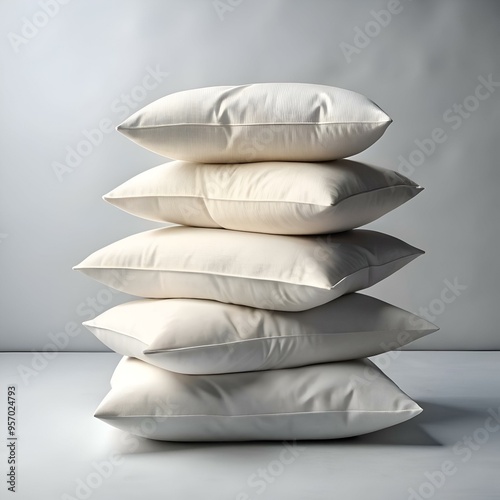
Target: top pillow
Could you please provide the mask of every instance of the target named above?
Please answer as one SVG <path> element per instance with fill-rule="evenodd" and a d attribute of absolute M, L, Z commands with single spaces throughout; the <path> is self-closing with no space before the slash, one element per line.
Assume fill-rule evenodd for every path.
<path fill-rule="evenodd" d="M 235 86 L 223 86 L 189 90 L 168 95 L 142 108 L 118 126 L 117 130 L 138 144 L 160 155 L 174 159 L 208 163 L 234 163 L 264 161 L 327 161 L 351 156 L 361 152 L 378 140 L 392 121 L 380 108 L 367 98 L 357 93 L 339 88 L 313 84 L 287 83 L 269 83 Z"/>

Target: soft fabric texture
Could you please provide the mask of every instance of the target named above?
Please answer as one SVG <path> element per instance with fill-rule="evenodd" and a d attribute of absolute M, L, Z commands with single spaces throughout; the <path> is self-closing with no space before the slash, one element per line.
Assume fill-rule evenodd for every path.
<path fill-rule="evenodd" d="M 188 374 L 213 374 L 287 368 L 311 364 L 347 360 L 376 355 L 402 346 L 437 330 L 435 325 L 406 311 L 371 297 L 360 294 L 349 294 L 329 303 L 307 311 L 299 312 L 270 311 L 206 300 L 186 299 L 146 299 L 124 303 L 108 310 L 91 320 L 83 323 L 95 336 L 111 349 L 123 355 L 135 357 L 170 371 Z"/>
<path fill-rule="evenodd" d="M 164 97 L 140 109 L 118 126 L 117 130 L 141 146 L 161 155 L 174 159 L 207 163 L 269 161 L 324 161 L 347 157 L 361 152 L 378 140 L 392 121 L 377 105 L 364 96 L 348 90 L 316 84 L 286 83 L 260 83 L 247 85 L 212 87 L 182 91 Z"/>
<path fill-rule="evenodd" d="M 106 201 L 131 214 L 155 221 L 197 226 L 276 234 L 306 235 L 344 231 L 369 223 L 414 197 L 422 188 L 397 172 L 347 160 L 340 160 L 331 162 L 313 163 L 289 162 L 271 162 L 232 164 L 205 164 L 176 161 L 158 166 L 137 175 L 104 196 Z"/>
<path fill-rule="evenodd" d="M 412 418 L 421 412 L 421 408 L 368 360 L 361 360 L 315 365 L 291 369 L 204 376 L 176 374 L 133 358 L 123 358 L 112 377 L 111 390 L 96 410 L 95 416 L 109 424 L 130 433 L 158 440 L 179 441 L 293 440 L 342 438 L 367 433 L 391 426 Z"/>
<path fill-rule="evenodd" d="M 306 310 L 326 303 L 344 294 L 369 287 L 398 270 L 423 252 L 391 236 L 373 231 L 359 230 L 322 236 L 287 236 L 179 226 L 142 232 L 116 242 L 93 253 L 75 268 L 98 281 L 129 294 L 147 298 L 189 298 L 208 299 L 260 308 L 293 311 Z"/>

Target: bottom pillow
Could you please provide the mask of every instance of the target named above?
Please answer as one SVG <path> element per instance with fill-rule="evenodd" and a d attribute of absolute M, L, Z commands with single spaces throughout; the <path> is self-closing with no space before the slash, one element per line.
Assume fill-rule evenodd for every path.
<path fill-rule="evenodd" d="M 176 441 L 228 441 L 328 439 L 349 437 L 382 429 L 408 420 L 421 412 L 421 408 L 404 393 L 387 377 L 367 359 L 315 365 L 289 369 L 216 375 L 184 375 L 167 371 L 134 358 L 123 357 L 111 379 L 112 389 L 97 408 L 95 416 L 113 426 L 136 435 L 159 440 Z"/>

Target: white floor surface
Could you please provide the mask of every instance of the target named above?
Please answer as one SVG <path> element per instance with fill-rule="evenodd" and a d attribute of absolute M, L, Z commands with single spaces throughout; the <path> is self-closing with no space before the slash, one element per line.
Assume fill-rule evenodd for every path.
<path fill-rule="evenodd" d="M 387 374 L 425 410 L 419 416 L 398 426 L 356 438 L 334 441 L 311 441 L 296 443 L 284 464 L 279 460 L 285 444 L 278 442 L 229 443 L 163 443 L 140 438 L 135 439 L 95 419 L 92 413 L 109 389 L 109 379 L 120 357 L 112 353 L 58 353 L 48 362 L 37 353 L 0 353 L 0 437 L 0 468 L 2 475 L 0 498 L 21 500 L 118 499 L 228 500 L 269 499 L 277 500 L 362 499 L 380 500 L 461 499 L 479 500 L 500 499 L 500 352 L 400 352 L 373 358 Z M 16 494 L 7 491 L 7 387 L 16 384 L 17 463 Z"/>

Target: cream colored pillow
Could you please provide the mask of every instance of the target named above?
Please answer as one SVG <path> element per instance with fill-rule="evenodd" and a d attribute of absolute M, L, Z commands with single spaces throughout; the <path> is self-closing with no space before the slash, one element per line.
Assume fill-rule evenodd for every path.
<path fill-rule="evenodd" d="M 113 426 L 133 434 L 158 440 L 179 441 L 220 441 L 328 439 L 349 437 L 374 431 L 403 422 L 419 414 L 422 410 L 370 361 L 361 360 L 315 365 L 290 369 L 218 375 L 184 375 L 170 372 L 133 358 L 123 358 L 114 372 L 111 382 L 112 389 L 97 408 L 95 416 Z"/>
<path fill-rule="evenodd" d="M 100 282 L 132 295 L 149 298 L 191 298 L 208 299 L 260 308 L 293 311 L 306 310 L 326 303 L 344 294 L 369 287 L 398 270 L 423 252 L 391 236 L 373 231 L 359 230 L 322 236 L 288 236 L 177 226 L 139 233 L 116 242 L 92 254 L 75 268 Z"/>
<path fill-rule="evenodd" d="M 124 303 L 110 309 L 91 320 L 83 323 L 104 345 L 121 354 L 135 357 L 170 371 L 189 374 L 212 374 L 286 368 L 326 362 L 340 361 L 371 356 L 398 348 L 437 330 L 436 326 L 415 315 L 369 296 L 354 293 L 346 295 L 319 307 L 301 312 L 269 311 L 213 301 L 190 299 L 145 299 Z"/>
<path fill-rule="evenodd" d="M 322 161 L 348 157 L 363 151 L 379 139 L 391 122 L 390 118 L 376 105 L 364 96 L 348 90 L 316 84 L 286 83 L 260 83 L 247 85 L 211 87 L 182 91 L 164 97 L 146 106 L 135 113 L 118 126 L 117 130 L 141 146 L 161 155 L 174 159 L 209 163 L 267 161 Z"/>
<path fill-rule="evenodd" d="M 307 235 L 343 231 L 369 223 L 404 203 L 420 192 L 422 188 L 397 172 L 347 160 L 321 163 L 271 162 L 232 164 L 205 164 L 176 161 L 164 164 L 146 171 L 134 177 L 104 196 L 105 200 L 127 212 L 150 220 L 196 226 L 222 228 L 263 233 Z"/>

